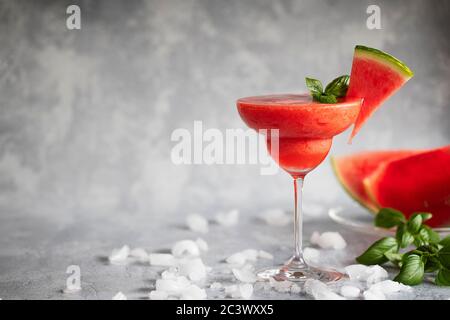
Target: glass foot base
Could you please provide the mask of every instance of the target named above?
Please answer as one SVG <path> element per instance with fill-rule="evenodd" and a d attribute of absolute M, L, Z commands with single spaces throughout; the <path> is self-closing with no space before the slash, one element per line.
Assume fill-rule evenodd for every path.
<path fill-rule="evenodd" d="M 298 263 L 298 261 L 291 261 L 282 267 L 265 269 L 258 272 L 257 275 L 260 280 L 269 280 L 271 277 L 277 281 L 283 281 L 304 282 L 309 279 L 319 280 L 326 283 L 333 282 L 343 279 L 347 276 L 342 273 L 332 269 L 323 269 L 315 267 L 311 267 L 304 263 Z"/>

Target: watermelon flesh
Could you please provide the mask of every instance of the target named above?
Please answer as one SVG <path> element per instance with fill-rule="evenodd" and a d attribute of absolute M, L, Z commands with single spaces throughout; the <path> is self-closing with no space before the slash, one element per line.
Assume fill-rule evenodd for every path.
<path fill-rule="evenodd" d="M 366 188 L 363 182 L 365 178 L 369 177 L 382 163 L 400 159 L 419 152 L 416 150 L 398 150 L 394 151 L 391 150 L 387 151 L 379 151 L 363 152 L 351 155 L 334 157 L 331 157 L 332 166 L 335 174 L 341 184 L 350 196 L 362 205 L 374 212 L 378 212 L 379 205 L 370 198 L 366 191 Z"/>
<path fill-rule="evenodd" d="M 363 125 L 379 106 L 404 85 L 413 76 L 413 72 L 402 62 L 394 57 L 382 51 L 364 46 L 356 46 L 353 60 L 349 87 L 346 96 L 350 98 L 364 98 L 363 103 L 351 134 L 350 142 L 359 131 Z"/>
<path fill-rule="evenodd" d="M 364 179 L 363 183 L 370 199 L 380 207 L 391 207 L 401 211 L 408 217 L 415 212 L 431 212 L 434 216 L 426 223 L 432 226 L 437 226 L 448 225 L 450 222 L 450 145 L 441 148 L 422 152 L 409 156 L 395 160 L 382 163 L 371 175 Z"/>

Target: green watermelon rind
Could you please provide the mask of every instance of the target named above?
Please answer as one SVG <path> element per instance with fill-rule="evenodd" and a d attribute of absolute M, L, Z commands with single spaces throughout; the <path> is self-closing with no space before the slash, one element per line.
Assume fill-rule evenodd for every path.
<path fill-rule="evenodd" d="M 337 178 L 337 179 L 347 194 L 354 200 L 362 206 L 368 209 L 371 213 L 376 214 L 378 211 L 380 207 L 373 204 L 377 203 L 372 204 L 368 203 L 361 198 L 355 193 L 351 191 L 341 174 L 340 174 L 338 166 L 334 157 L 330 157 L 331 166 L 334 173 Z"/>
<path fill-rule="evenodd" d="M 357 45 L 355 48 L 355 56 L 363 56 L 371 58 L 386 64 L 392 67 L 400 72 L 404 77 L 408 79 L 413 77 L 414 75 L 413 71 L 404 63 L 398 59 L 391 55 L 385 52 L 378 49 L 368 47 L 361 45 Z"/>

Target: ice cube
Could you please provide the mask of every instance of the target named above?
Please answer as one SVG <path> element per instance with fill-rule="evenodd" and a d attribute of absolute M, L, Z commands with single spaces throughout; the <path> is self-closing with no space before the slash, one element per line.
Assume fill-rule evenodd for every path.
<path fill-rule="evenodd" d="M 381 291 L 377 290 L 370 289 L 365 291 L 364 290 L 363 295 L 365 300 L 386 300 L 386 297 Z"/>
<path fill-rule="evenodd" d="M 273 260 L 274 257 L 273 256 L 271 253 L 261 250 L 259 250 L 258 253 L 258 258 L 266 259 L 271 260 Z"/>
<path fill-rule="evenodd" d="M 223 287 L 221 283 L 219 282 L 215 282 L 211 284 L 210 287 L 211 289 L 216 290 L 221 289 Z"/>
<path fill-rule="evenodd" d="M 294 283 L 290 288 L 290 292 L 294 294 L 298 294 L 302 292 L 302 291 L 301 287 Z"/>
<path fill-rule="evenodd" d="M 361 291 L 358 287 L 349 285 L 345 285 L 340 288 L 340 294 L 345 297 L 348 298 L 356 298 L 360 296 Z"/>
<path fill-rule="evenodd" d="M 368 266 L 363 265 L 359 264 L 356 264 L 345 267 L 345 271 L 349 276 L 350 280 L 355 281 L 359 281 L 363 282 L 366 281 L 368 286 L 381 281 L 388 278 L 388 274 L 387 271 L 378 265 Z"/>
<path fill-rule="evenodd" d="M 168 298 L 168 293 L 164 291 L 154 290 L 149 293 L 149 299 L 152 300 L 167 300 Z"/>
<path fill-rule="evenodd" d="M 270 283 L 268 282 L 259 282 L 255 283 L 255 288 L 256 286 L 261 287 L 261 290 L 267 291 L 271 291 L 272 289 L 272 287 Z"/>
<path fill-rule="evenodd" d="M 218 213 L 215 217 L 216 222 L 221 225 L 226 227 L 230 227 L 235 225 L 238 223 L 239 217 L 239 211 L 235 209 L 232 210 L 228 212 Z"/>
<path fill-rule="evenodd" d="M 176 279 L 177 277 L 178 276 L 176 271 L 168 270 L 166 270 L 162 272 L 161 277 L 163 279 Z"/>
<path fill-rule="evenodd" d="M 209 226 L 208 220 L 202 216 L 198 214 L 189 214 L 186 219 L 186 223 L 189 229 L 195 232 L 206 233 L 208 232 Z"/>
<path fill-rule="evenodd" d="M 282 292 L 288 292 L 290 291 L 293 284 L 293 282 L 287 281 L 278 281 L 272 278 L 270 278 L 269 281 L 270 284 L 275 291 Z"/>
<path fill-rule="evenodd" d="M 318 231 L 314 231 L 311 236 L 310 239 L 310 243 L 313 244 L 318 244 L 318 243 L 320 239 L 320 233 Z"/>
<path fill-rule="evenodd" d="M 318 291 L 314 297 L 317 300 L 346 300 L 346 298 L 335 293 L 330 290 L 326 290 L 328 291 Z"/>
<path fill-rule="evenodd" d="M 201 255 L 200 254 L 200 250 L 196 242 L 191 240 L 183 240 L 176 242 L 173 246 L 171 252 L 176 257 L 184 257 L 189 256 L 193 257 Z"/>
<path fill-rule="evenodd" d="M 175 265 L 176 259 L 175 261 L 175 257 L 171 254 L 153 253 L 149 255 L 149 259 L 150 265 L 155 266 L 171 266 Z"/>
<path fill-rule="evenodd" d="M 206 241 L 201 238 L 197 238 L 197 240 L 195 241 L 197 245 L 200 250 L 205 252 L 208 251 L 208 245 Z"/>
<path fill-rule="evenodd" d="M 233 268 L 232 271 L 233 275 L 237 278 L 236 279 L 242 282 L 251 283 L 253 283 L 257 281 L 257 278 L 254 272 L 252 267 L 247 265 L 240 269 Z"/>
<path fill-rule="evenodd" d="M 256 261 L 259 255 L 258 251 L 254 249 L 248 249 L 241 251 L 234 254 L 228 257 L 226 260 L 227 263 L 237 265 L 242 265 L 246 263 L 248 261 Z"/>
<path fill-rule="evenodd" d="M 141 248 L 135 248 L 130 251 L 129 256 L 141 262 L 147 262 L 148 260 L 148 254 L 145 249 Z"/>
<path fill-rule="evenodd" d="M 228 257 L 226 260 L 227 263 L 237 265 L 242 265 L 246 263 L 247 258 L 242 252 L 238 252 Z"/>
<path fill-rule="evenodd" d="M 195 281 L 199 281 L 205 278 L 206 276 L 206 268 L 201 259 L 199 258 L 194 258 L 190 259 L 185 259 L 180 261 L 178 267 L 179 265 L 179 271 L 180 275 L 187 276 L 190 280 Z"/>
<path fill-rule="evenodd" d="M 360 264 L 353 264 L 355 265 L 351 265 L 344 267 L 345 271 L 349 277 L 351 281 L 366 281 L 369 274 L 368 273 L 368 267 L 364 265 Z"/>
<path fill-rule="evenodd" d="M 261 217 L 268 225 L 275 226 L 285 226 L 291 223 L 291 217 L 284 212 L 284 210 L 280 209 L 276 208 L 278 209 L 268 209 L 263 212 L 261 216 Z"/>
<path fill-rule="evenodd" d="M 369 276 L 367 278 L 367 286 L 371 286 L 371 285 L 384 280 L 388 278 L 388 274 L 387 271 L 380 266 L 378 265 L 372 265 L 374 266 L 370 266 L 368 272 L 369 272 Z"/>
<path fill-rule="evenodd" d="M 206 299 L 207 295 L 205 290 L 201 288 L 194 284 L 192 284 L 185 288 L 182 292 L 180 298 L 182 300 L 201 300 Z"/>
<path fill-rule="evenodd" d="M 259 255 L 259 252 L 257 250 L 253 249 L 245 249 L 247 250 L 243 250 L 242 253 L 246 258 L 247 261 L 256 261 Z"/>
<path fill-rule="evenodd" d="M 117 294 L 112 297 L 112 300 L 127 300 L 127 298 L 122 292 L 118 292 Z"/>
<path fill-rule="evenodd" d="M 345 248 L 346 246 L 346 242 L 341 235 L 337 232 L 325 232 L 320 235 L 319 236 L 318 232 L 314 232 L 312 235 L 310 240 L 312 244 L 315 244 L 322 248 L 327 249 L 333 249 L 340 250 Z"/>
<path fill-rule="evenodd" d="M 157 291 L 164 291 L 170 294 L 180 295 L 184 289 L 186 289 L 190 284 L 189 280 L 185 277 L 184 276 L 180 276 L 174 279 L 157 279 L 155 287 Z"/>
<path fill-rule="evenodd" d="M 130 253 L 130 248 L 126 245 L 125 245 L 119 249 L 113 249 L 109 257 L 108 258 L 110 263 L 113 264 L 122 264 L 126 262 L 128 257 Z"/>
<path fill-rule="evenodd" d="M 239 287 L 240 296 L 244 299 L 248 299 L 252 296 L 253 292 L 253 285 L 249 283 L 244 283 L 246 284 L 240 284 Z"/>
<path fill-rule="evenodd" d="M 303 250 L 303 258 L 309 263 L 314 263 L 318 261 L 320 256 L 320 251 L 316 249 L 308 247 L 305 247 Z"/>
<path fill-rule="evenodd" d="M 227 297 L 238 298 L 240 297 L 240 293 L 239 288 L 237 285 L 228 285 L 230 286 L 225 286 L 225 296 Z"/>
<path fill-rule="evenodd" d="M 405 285 L 395 281 L 389 280 L 385 280 L 374 284 L 368 289 L 378 291 L 386 295 L 403 291 L 408 291 L 412 289 L 412 287 Z"/>
<path fill-rule="evenodd" d="M 318 280 L 312 279 L 308 279 L 305 283 L 304 287 L 306 292 L 306 293 L 314 297 L 314 299 L 319 300 L 345 300 L 345 298 L 335 293 L 328 288 L 327 285 Z"/>

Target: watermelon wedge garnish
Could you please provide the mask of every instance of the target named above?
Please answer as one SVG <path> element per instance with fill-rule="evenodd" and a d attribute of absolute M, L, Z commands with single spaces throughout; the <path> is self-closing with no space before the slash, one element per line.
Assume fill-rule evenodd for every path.
<path fill-rule="evenodd" d="M 450 145 L 436 149 L 426 150 L 405 150 L 366 152 L 351 155 L 332 158 L 333 169 L 339 181 L 350 195 L 360 203 L 374 212 L 383 207 L 390 207 L 401 211 L 408 217 L 415 212 L 432 212 L 433 218 L 425 222 L 431 226 L 440 226 L 450 224 Z"/>
<path fill-rule="evenodd" d="M 383 163 L 409 156 L 420 151 L 410 150 L 400 150 L 394 151 L 391 150 L 387 151 L 372 151 L 343 156 L 335 156 L 331 157 L 331 162 L 333 170 L 340 183 L 351 197 L 365 207 L 374 212 L 378 211 L 379 207 L 369 196 L 366 191 L 366 188 L 363 182 L 368 177 Z"/>
<path fill-rule="evenodd" d="M 450 145 L 445 147 L 415 154 L 404 158 L 381 164 L 379 168 L 363 181 L 367 193 L 372 201 L 376 203 L 381 207 L 391 207 L 401 211 L 408 217 L 415 212 L 429 212 L 433 214 L 432 219 L 426 222 L 431 226 L 436 226 L 445 225 L 450 223 Z"/>
<path fill-rule="evenodd" d="M 350 98 L 364 98 L 363 103 L 359 114 L 350 137 L 350 142 L 359 131 L 363 125 L 379 106 L 404 85 L 407 81 L 413 77 L 413 72 L 402 62 L 396 58 L 380 50 L 359 45 L 355 47 L 349 86 L 346 96 Z"/>

